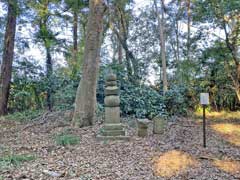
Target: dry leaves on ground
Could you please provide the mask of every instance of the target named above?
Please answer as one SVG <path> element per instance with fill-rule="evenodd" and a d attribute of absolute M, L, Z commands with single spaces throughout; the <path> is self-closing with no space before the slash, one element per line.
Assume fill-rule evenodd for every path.
<path fill-rule="evenodd" d="M 136 130 L 128 127 L 128 132 L 131 136 L 130 141 L 97 141 L 95 137 L 99 127 L 98 125 L 92 127 L 82 128 L 72 128 L 69 123 L 63 115 L 46 115 L 44 122 L 29 125 L 27 124 L 21 124 L 4 120 L 0 120 L 0 156 L 3 157 L 10 153 L 15 154 L 27 154 L 34 155 L 37 159 L 26 162 L 23 162 L 21 165 L 0 169 L 0 179 L 8 180 L 19 179 L 45 180 L 58 179 L 67 180 L 82 179 L 105 180 L 135 180 L 144 179 L 148 180 L 167 179 L 208 179 L 229 180 L 240 179 L 239 167 L 240 151 L 239 146 L 229 143 L 226 136 L 216 131 L 211 125 L 207 127 L 207 148 L 202 148 L 202 124 L 197 123 L 193 120 L 183 118 L 179 119 L 175 122 L 169 123 L 164 133 L 160 135 L 150 135 L 145 138 L 140 138 L 136 136 Z M 53 138 L 57 135 L 66 132 L 79 137 L 80 141 L 78 144 L 71 146 L 58 146 Z M 46 120 L 49 116 L 52 120 Z M 204 156 L 209 158 L 199 158 Z"/>

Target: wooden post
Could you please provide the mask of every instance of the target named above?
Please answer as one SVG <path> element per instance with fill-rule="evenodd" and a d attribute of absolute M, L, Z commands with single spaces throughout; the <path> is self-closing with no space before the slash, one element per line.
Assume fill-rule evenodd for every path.
<path fill-rule="evenodd" d="M 206 115 L 205 111 L 206 107 L 209 103 L 209 94 L 207 93 L 201 93 L 200 96 L 200 102 L 203 108 L 203 147 L 206 148 Z"/>
<path fill-rule="evenodd" d="M 206 148 L 206 118 L 205 111 L 206 105 L 203 105 L 203 147 Z"/>

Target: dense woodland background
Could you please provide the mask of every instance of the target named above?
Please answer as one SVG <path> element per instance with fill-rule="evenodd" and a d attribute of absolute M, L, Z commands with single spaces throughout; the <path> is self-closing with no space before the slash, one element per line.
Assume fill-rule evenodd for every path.
<path fill-rule="evenodd" d="M 73 0 L 0 0 L 0 54 L 1 58 L 0 99 L 0 115 L 17 112 L 36 115 L 45 109 L 52 110 L 63 110 L 75 108 L 74 118 L 78 118 L 76 109 L 86 109 L 91 120 L 93 116 L 89 114 L 96 111 L 98 115 L 103 112 L 104 86 L 104 77 L 111 71 L 117 74 L 120 91 L 122 116 L 134 116 L 140 118 L 152 118 L 157 115 L 167 116 L 176 115 L 187 115 L 192 111 L 200 110 L 199 99 L 199 92 L 210 92 L 210 103 L 209 110 L 214 111 L 228 110 L 233 111 L 239 110 L 240 104 L 240 0 L 167 0 L 148 0 L 144 1 L 122 0 L 97 1 Z M 81 83 L 78 89 L 79 93 L 76 98 L 77 88 L 81 79 Z M 97 107 L 95 110 L 95 101 L 96 92 Z M 42 53 L 38 54 L 33 49 L 37 49 Z M 91 124 L 92 120 L 84 125 Z M 91 92 L 86 94 L 82 91 Z"/>

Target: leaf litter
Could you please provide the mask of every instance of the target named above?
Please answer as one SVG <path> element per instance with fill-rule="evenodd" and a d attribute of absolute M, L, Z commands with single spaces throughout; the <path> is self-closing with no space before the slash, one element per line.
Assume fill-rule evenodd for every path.
<path fill-rule="evenodd" d="M 0 167 L 0 177 L 5 180 L 18 180 L 22 179 L 29 180 L 49 180 L 53 179 L 74 180 L 84 179 L 101 180 L 138 180 L 142 179 L 146 180 L 185 179 L 208 179 L 229 180 L 240 179 L 239 163 L 240 161 L 240 147 L 233 143 L 229 143 L 229 139 L 215 131 L 209 123 L 207 130 L 207 148 L 202 148 L 202 124 L 190 118 L 179 118 L 173 122 L 169 122 L 163 134 L 158 135 L 154 135 L 150 133 L 148 137 L 144 138 L 137 137 L 136 129 L 131 127 L 127 127 L 128 133 L 131 137 L 129 141 L 97 141 L 95 137 L 101 125 L 96 125 L 92 127 L 78 128 L 74 128 L 70 126 L 69 118 L 60 113 L 50 114 L 44 116 L 44 122 L 19 123 L 11 122 L 7 120 L 0 120 L 0 157 L 4 157 L 12 153 L 17 155 L 26 154 L 30 154 L 36 156 L 35 160 L 24 162 L 21 165 L 2 168 Z M 55 135 L 67 132 L 79 137 L 79 143 L 71 146 L 59 146 L 55 141 Z"/>

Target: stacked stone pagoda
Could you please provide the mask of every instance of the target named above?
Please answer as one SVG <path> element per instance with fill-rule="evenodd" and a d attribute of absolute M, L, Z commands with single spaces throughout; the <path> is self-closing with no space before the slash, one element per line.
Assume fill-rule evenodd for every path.
<path fill-rule="evenodd" d="M 109 139 L 110 140 L 121 140 L 128 139 L 127 135 L 126 137 L 125 135 L 125 131 L 123 126 L 120 121 L 120 105 L 119 90 L 117 86 L 117 81 L 116 75 L 111 73 L 106 78 L 105 97 L 104 101 L 105 107 L 105 119 L 103 127 L 101 128 L 99 133 L 97 137 L 98 139 L 103 140 Z"/>

